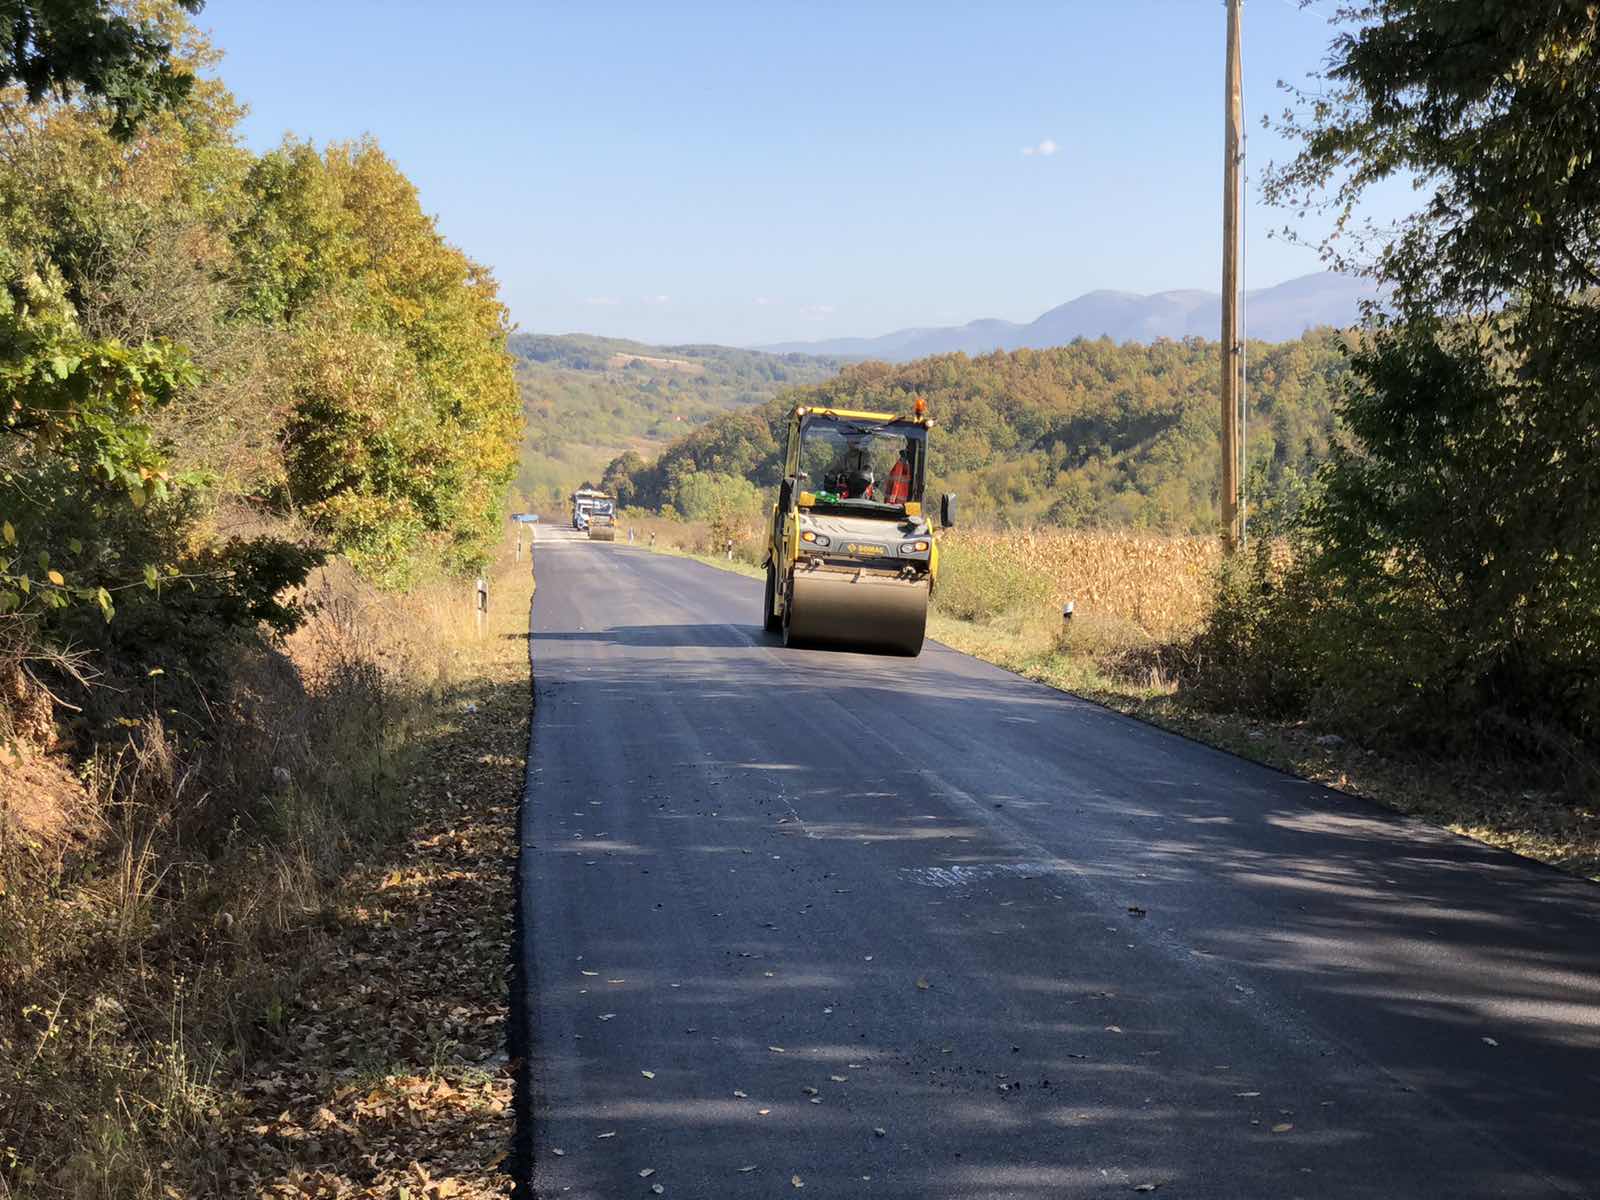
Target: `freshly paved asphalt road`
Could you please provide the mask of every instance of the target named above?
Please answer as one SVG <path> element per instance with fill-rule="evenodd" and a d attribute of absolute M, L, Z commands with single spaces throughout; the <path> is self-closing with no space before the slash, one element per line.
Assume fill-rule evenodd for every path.
<path fill-rule="evenodd" d="M 928 1198 L 1121 1196 L 1155 1183 L 1162 1197 L 1547 1197 L 1600 1195 L 1600 889 L 1145 726 L 932 644 L 918 660 L 782 648 L 758 629 L 761 583 L 625 546 L 540 541 L 531 645 L 536 681 L 522 876 L 533 1186 L 538 1197 L 760 1197 L 799 1195 Z"/>

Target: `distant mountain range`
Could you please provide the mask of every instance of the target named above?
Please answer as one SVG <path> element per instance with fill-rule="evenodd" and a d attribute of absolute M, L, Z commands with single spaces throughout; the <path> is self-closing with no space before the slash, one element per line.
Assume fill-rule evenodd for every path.
<path fill-rule="evenodd" d="M 1197 336 L 1216 340 L 1220 330 L 1220 294 L 1196 290 L 1169 291 L 1150 295 L 1105 290 L 1092 292 L 1052 309 L 1026 325 L 997 319 L 981 319 L 962 326 L 910 328 L 871 338 L 846 338 L 768 345 L 759 348 L 771 352 L 907 361 L 931 355 L 963 351 L 969 354 L 1064 345 L 1080 338 L 1143 342 Z M 1378 294 L 1369 280 L 1320 272 L 1246 294 L 1246 325 L 1249 338 L 1272 342 L 1289 341 L 1318 326 L 1348 327 L 1358 322 L 1360 303 Z"/>

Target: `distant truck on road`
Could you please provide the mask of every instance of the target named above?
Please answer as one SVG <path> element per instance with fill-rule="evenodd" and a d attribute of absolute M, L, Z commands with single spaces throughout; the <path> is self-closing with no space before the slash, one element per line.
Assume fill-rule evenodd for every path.
<path fill-rule="evenodd" d="M 574 492 L 572 498 L 572 526 L 580 532 L 587 532 L 591 540 L 611 541 L 615 540 L 615 499 L 603 491 L 584 488 Z"/>

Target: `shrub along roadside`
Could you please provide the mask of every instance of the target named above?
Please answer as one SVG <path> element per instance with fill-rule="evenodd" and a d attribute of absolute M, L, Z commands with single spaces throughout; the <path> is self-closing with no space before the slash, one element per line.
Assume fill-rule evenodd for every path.
<path fill-rule="evenodd" d="M 940 579 L 936 604 L 940 612 L 956 620 L 987 621 L 1019 609 L 1038 609 L 1050 603 L 1050 584 L 1045 578 L 1028 570 L 1019 562 L 991 551 L 989 547 L 974 547 L 958 539 L 946 539 L 941 545 Z"/>
<path fill-rule="evenodd" d="M 276 599 L 328 553 L 344 553 L 366 576 L 398 589 L 444 573 L 471 574 L 494 549 L 521 431 L 505 312 L 491 274 L 444 241 L 403 172 L 370 140 L 318 149 L 293 140 L 258 156 L 239 142 L 240 105 L 217 78 L 201 78 L 216 56 L 171 0 L 141 6 L 184 85 L 128 139 L 113 135 L 104 107 L 78 93 L 0 91 L 0 580 L 0 674 L 27 673 L 84 715 L 72 733 L 86 759 L 96 738 L 120 737 L 114 719 L 141 719 L 84 688 L 84 667 L 120 688 L 153 670 L 218 688 L 220 649 L 291 629 L 299 615 Z M 105 5 L 74 0 L 89 20 Z"/>
<path fill-rule="evenodd" d="M 495 1191 L 509 1083 L 496 1061 L 504 1009 L 505 902 L 527 709 L 525 627 L 529 576 L 504 553 L 492 575 L 491 632 L 475 636 L 469 589 L 447 584 L 399 598 L 376 592 L 339 566 L 313 577 L 314 615 L 284 648 L 234 661 L 227 695 L 212 695 L 229 736 L 197 743 L 150 718 L 121 750 L 101 753 L 66 820 L 24 838 L 11 831 L 0 851 L 0 1196 L 199 1196 L 261 1193 L 296 1169 L 327 1171 L 329 1194 L 392 1194 L 416 1160 L 431 1180 L 454 1172 L 464 1195 Z M 376 1165 L 361 1162 L 348 1128 L 394 1154 Z M 430 928 L 472 939 L 472 954 L 440 935 L 411 937 Z"/>
<path fill-rule="evenodd" d="M 494 559 L 520 428 L 504 311 L 489 273 L 444 241 L 400 169 L 369 141 L 317 149 L 292 141 L 258 156 L 239 141 L 240 104 L 206 69 L 216 58 L 173 0 L 138 5 L 180 83 L 141 116 L 137 138 L 109 126 L 106 105 L 79 91 L 0 89 L 0 778 L 0 1195 L 242 1194 L 208 1146 L 250 1064 L 281 1053 L 302 979 L 328 944 L 341 881 L 354 860 L 396 846 L 416 815 L 398 801 L 435 731 L 442 696 L 469 674 L 470 589 L 458 580 Z M 95 0 L 63 4 L 94 24 L 111 11 Z"/>

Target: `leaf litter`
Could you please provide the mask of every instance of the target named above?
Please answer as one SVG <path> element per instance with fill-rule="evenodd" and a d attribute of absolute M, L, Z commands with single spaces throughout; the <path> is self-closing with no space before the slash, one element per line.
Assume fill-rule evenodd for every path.
<path fill-rule="evenodd" d="M 513 877 L 528 717 L 526 657 L 514 648 L 483 663 L 479 709 L 469 726 L 441 721 L 411 778 L 398 781 L 396 827 L 404 831 L 385 852 L 352 870 L 342 883 L 337 905 L 324 914 L 317 944 L 296 941 L 284 948 L 282 970 L 298 983 L 278 1037 L 231 1085 L 215 1124 L 217 1174 L 190 1191 L 170 1186 L 168 1196 L 251 1195 L 363 1200 L 408 1195 L 418 1200 L 478 1200 L 509 1195 L 513 1180 L 503 1168 L 513 1138 L 512 1087 L 520 1062 L 506 1059 L 507 993 L 502 966 L 510 957 L 509 880 Z"/>

